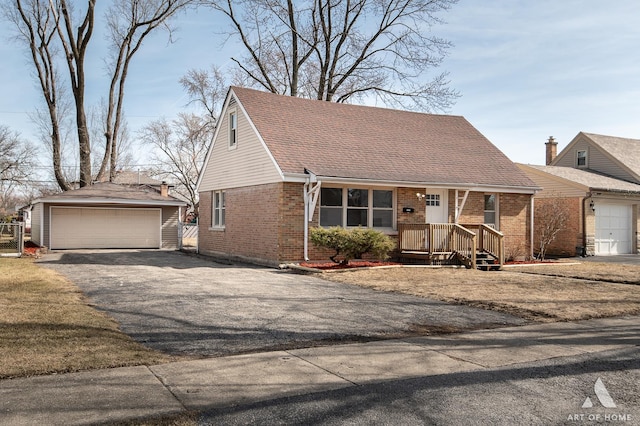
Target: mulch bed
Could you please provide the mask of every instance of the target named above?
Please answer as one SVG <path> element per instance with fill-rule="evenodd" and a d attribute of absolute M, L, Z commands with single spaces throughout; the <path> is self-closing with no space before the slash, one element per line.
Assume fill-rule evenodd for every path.
<path fill-rule="evenodd" d="M 390 266 L 395 266 L 402 265 L 401 263 L 385 261 L 377 261 L 355 260 L 351 260 L 348 264 L 344 265 L 331 262 L 303 262 L 298 265 L 303 267 L 316 269 L 323 270 L 337 270 L 344 269 L 365 268 L 369 267 Z"/>
<path fill-rule="evenodd" d="M 40 246 L 30 241 L 26 241 L 24 244 L 23 254 L 29 256 L 35 256 L 38 249 L 40 249 Z"/>

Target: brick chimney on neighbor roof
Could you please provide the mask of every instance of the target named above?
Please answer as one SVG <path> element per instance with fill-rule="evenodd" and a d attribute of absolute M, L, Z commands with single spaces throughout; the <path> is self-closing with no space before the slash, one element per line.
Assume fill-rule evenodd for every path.
<path fill-rule="evenodd" d="M 546 165 L 550 165 L 555 159 L 557 155 L 557 147 L 558 143 L 555 140 L 553 136 L 550 136 L 547 142 L 545 143 L 546 147 Z"/>
<path fill-rule="evenodd" d="M 164 180 L 160 186 L 160 192 L 161 196 L 166 197 L 168 197 L 168 185 Z"/>

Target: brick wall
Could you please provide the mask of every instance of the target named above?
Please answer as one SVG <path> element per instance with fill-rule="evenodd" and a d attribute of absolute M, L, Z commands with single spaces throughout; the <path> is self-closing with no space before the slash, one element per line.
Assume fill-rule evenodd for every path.
<path fill-rule="evenodd" d="M 583 220 L 582 208 L 584 197 L 572 197 L 568 198 L 535 198 L 534 248 L 534 252 L 538 253 L 540 246 L 540 239 L 541 229 L 544 225 L 544 219 L 546 215 L 553 211 L 552 205 L 556 208 L 566 209 L 567 216 L 567 220 L 564 227 L 558 234 L 554 241 L 550 243 L 547 249 L 547 254 L 553 256 L 573 256 L 580 255 L 584 245 Z M 595 237 L 595 220 L 593 220 L 593 232 Z"/>
<path fill-rule="evenodd" d="M 498 197 L 499 231 L 504 234 L 505 258 L 523 259 L 530 255 L 531 250 L 530 237 L 530 195 L 522 194 L 512 194 L 500 193 Z M 470 192 L 464 206 L 459 219 L 459 224 L 479 224 L 484 223 L 484 192 Z M 449 194 L 449 212 L 450 222 L 454 222 L 455 212 L 455 191 L 451 190 Z"/>
<path fill-rule="evenodd" d="M 397 224 L 425 223 L 425 215 L 426 209 L 424 200 L 418 200 L 415 193 L 420 192 L 414 188 L 398 188 L 396 192 L 397 202 Z M 404 213 L 402 208 L 411 208 L 415 211 L 412 213 Z"/>
<path fill-rule="evenodd" d="M 530 256 L 531 250 L 530 235 L 531 237 L 531 195 L 521 194 L 503 194 L 499 194 L 499 224 L 500 230 L 504 235 L 505 258 L 510 259 L 521 260 Z"/>
<path fill-rule="evenodd" d="M 279 200 L 282 184 L 267 184 L 258 186 L 230 189 L 225 191 L 226 210 L 225 229 L 211 229 L 211 192 L 200 193 L 199 247 L 200 252 L 207 255 L 220 256 L 241 259 L 245 258 L 254 262 L 272 265 L 278 263 Z"/>

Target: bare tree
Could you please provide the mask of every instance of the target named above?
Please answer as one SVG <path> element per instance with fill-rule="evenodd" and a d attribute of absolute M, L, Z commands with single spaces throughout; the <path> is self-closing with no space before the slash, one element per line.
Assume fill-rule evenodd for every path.
<path fill-rule="evenodd" d="M 206 70 L 202 69 L 198 70 L 193 69 L 188 71 L 186 75 L 179 81 L 190 97 L 190 104 L 196 104 L 203 108 L 203 109 L 214 125 L 217 120 L 217 116 L 225 97 L 228 86 L 227 80 L 224 74 L 220 68 L 216 66 L 211 66 L 210 70 Z"/>
<path fill-rule="evenodd" d="M 17 133 L 13 132 L 6 126 L 0 124 L 0 211 L 4 211 L 4 215 L 8 211 L 9 203 L 16 199 L 15 191 L 17 187 L 25 186 L 30 179 L 32 179 L 36 153 L 31 144 L 19 137 Z"/>
<path fill-rule="evenodd" d="M 566 227 L 569 217 L 570 211 L 567 204 L 556 198 L 548 198 L 546 199 L 539 199 L 535 207 L 535 234 L 538 247 L 538 258 L 543 261 L 551 244 L 555 241 L 558 236 Z"/>
<path fill-rule="evenodd" d="M 132 58 L 139 50 L 145 38 L 158 28 L 165 28 L 171 34 L 172 29 L 169 25 L 169 19 L 190 4 L 193 0 L 118 0 L 113 2 L 107 14 L 107 22 L 112 53 L 111 74 L 111 79 L 108 96 L 105 137 L 105 154 L 98 175 L 99 180 L 105 172 L 108 161 L 109 165 L 109 181 L 114 180 L 117 169 L 118 145 L 118 134 L 122 121 L 122 114 L 125 84 Z"/>
<path fill-rule="evenodd" d="M 197 179 L 204 162 L 207 149 L 212 139 L 215 128 L 211 120 L 192 114 L 180 114 L 177 119 L 170 122 L 165 119 L 161 119 L 150 123 L 142 130 L 141 137 L 144 142 L 155 148 L 152 154 L 152 161 L 158 165 L 150 173 L 165 180 L 177 182 L 175 191 L 186 199 L 195 209 L 198 199 L 196 188 Z"/>
<path fill-rule="evenodd" d="M 247 84 L 260 87 L 272 92 L 339 102 L 351 101 L 373 95 L 389 105 L 422 110 L 446 110 L 459 94 L 448 88 L 447 73 L 441 73 L 427 80 L 427 72 L 440 65 L 452 43 L 430 34 L 431 26 L 443 22 L 437 15 L 450 9 L 458 0 L 316 0 L 301 3 L 287 0 L 207 0 L 209 4 L 228 18 L 231 25 L 229 36 L 237 37 L 247 53 L 243 58 L 231 58 L 244 75 Z"/>
<path fill-rule="evenodd" d="M 51 125 L 51 141 L 54 170 L 58 185 L 64 190 L 71 189 L 62 172 L 61 158 L 60 111 L 60 97 L 61 87 L 69 87 L 74 100 L 76 129 L 78 146 L 79 180 L 81 187 L 92 183 L 91 140 L 85 103 L 85 82 L 86 76 L 85 61 L 95 24 L 95 0 L 86 0 L 86 7 L 81 11 L 72 10 L 82 2 L 73 2 L 66 0 L 13 0 L 2 5 L 3 14 L 17 29 L 17 39 L 27 45 L 46 104 Z M 134 54 L 139 50 L 145 37 L 158 28 L 170 29 L 168 20 L 194 0 L 117 0 L 112 3 L 106 14 L 112 54 L 111 75 L 105 120 L 105 149 L 98 177 L 102 177 L 108 165 L 112 179 L 115 175 L 118 154 L 117 140 L 122 120 L 124 89 L 129 67 Z M 63 80 L 59 71 L 60 61 L 66 63 L 67 77 Z"/>
<path fill-rule="evenodd" d="M 55 178 L 61 189 L 66 190 L 70 189 L 62 170 L 61 151 L 61 145 L 59 101 L 60 86 L 59 77 L 56 66 L 56 60 L 59 48 L 56 43 L 57 23 L 55 15 L 45 2 L 24 0 L 15 2 L 15 4 L 5 4 L 2 10 L 4 15 L 16 28 L 16 38 L 22 41 L 28 46 L 31 59 L 33 63 L 40 88 L 47 108 L 47 112 L 50 125 L 49 133 L 53 167 Z"/>

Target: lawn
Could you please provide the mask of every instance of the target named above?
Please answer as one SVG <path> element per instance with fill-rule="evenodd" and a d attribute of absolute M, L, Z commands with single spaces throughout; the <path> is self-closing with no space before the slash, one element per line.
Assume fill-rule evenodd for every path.
<path fill-rule="evenodd" d="M 404 267 L 400 268 L 357 270 L 335 273 L 325 273 L 320 276 L 324 279 L 386 291 L 398 292 L 430 298 L 452 303 L 464 304 L 512 314 L 531 320 L 546 322 L 580 320 L 592 318 L 640 314 L 640 284 L 640 271 L 640 266 L 593 263 L 584 263 L 576 265 L 524 266 L 489 272 L 465 269 Z"/>
<path fill-rule="evenodd" d="M 173 359 L 169 356 L 147 349 L 119 331 L 117 323 L 106 315 L 89 306 L 77 287 L 55 272 L 38 266 L 30 258 L 0 258 L 0 360 L 0 378 L 20 377 L 44 374 L 123 366 L 159 364 Z"/>

